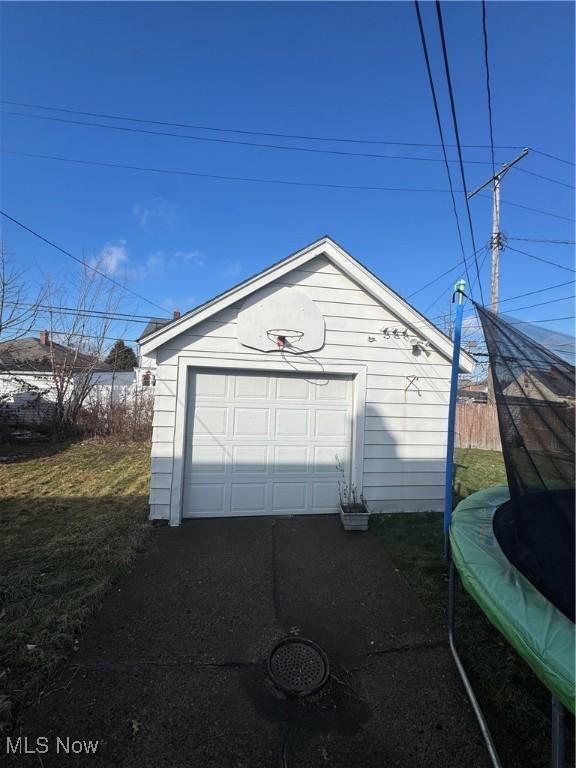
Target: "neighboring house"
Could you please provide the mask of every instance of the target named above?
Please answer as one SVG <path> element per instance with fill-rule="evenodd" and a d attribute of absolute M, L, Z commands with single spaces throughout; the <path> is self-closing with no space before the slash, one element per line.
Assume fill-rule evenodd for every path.
<path fill-rule="evenodd" d="M 374 512 L 441 509 L 443 505 L 445 455 L 452 342 L 410 305 L 327 236 L 142 338 L 141 355 L 156 364 L 156 380 L 150 500 L 152 518 L 169 520 L 175 526 L 188 517 L 330 513 L 338 511 L 338 481 L 352 482 Z M 470 374 L 475 364 L 465 352 L 461 358 L 461 372 Z M 336 455 L 343 466 L 344 477 L 337 472 Z"/>
<path fill-rule="evenodd" d="M 487 403 L 487 382 L 483 382 L 465 381 L 460 384 L 457 395 L 458 401 L 468 403 Z"/>
<path fill-rule="evenodd" d="M 92 356 L 74 351 L 50 339 L 49 331 L 42 331 L 39 338 L 25 337 L 0 343 L 0 416 L 4 424 L 10 426 L 39 426 L 50 419 L 56 396 L 52 368 L 69 364 L 74 357 L 73 375 L 79 375 L 88 369 L 92 369 L 92 387 L 87 402 L 104 397 L 115 400 L 129 394 L 135 383 L 135 374 L 131 372 L 114 372 L 111 366 L 101 361 L 96 362 Z"/>
<path fill-rule="evenodd" d="M 513 381 L 504 389 L 503 394 L 508 398 L 520 397 L 535 400 L 544 400 L 551 402 L 574 403 L 574 392 L 567 386 L 565 377 L 560 375 L 558 369 L 552 367 L 547 370 L 529 369 L 523 371 L 517 380 Z"/>
<path fill-rule="evenodd" d="M 0 373 L 13 372 L 21 376 L 29 375 L 33 378 L 37 374 L 51 373 L 54 366 L 69 365 L 72 358 L 75 362 L 73 370 L 84 370 L 88 367 L 94 365 L 94 358 L 89 355 L 74 351 L 67 347 L 54 341 L 51 343 L 49 331 L 41 331 L 39 338 L 27 337 L 0 342 Z M 105 363 L 99 361 L 95 369 L 99 371 L 110 371 L 111 367 Z"/>
<path fill-rule="evenodd" d="M 164 318 L 150 318 L 141 335 L 139 342 L 138 367 L 135 370 L 137 385 L 143 388 L 154 386 L 155 384 L 156 360 L 154 355 L 150 356 L 141 354 L 140 340 L 159 330 L 174 320 L 180 319 L 180 310 L 174 310 L 172 320 Z"/>

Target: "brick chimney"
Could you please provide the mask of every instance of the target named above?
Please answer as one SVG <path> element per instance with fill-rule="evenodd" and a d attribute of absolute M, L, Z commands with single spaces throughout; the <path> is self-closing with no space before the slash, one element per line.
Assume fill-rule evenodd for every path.
<path fill-rule="evenodd" d="M 48 330 L 45 330 L 40 332 L 40 343 L 45 346 L 50 346 L 50 334 Z"/>
<path fill-rule="evenodd" d="M 173 320 L 176 320 L 180 318 L 181 314 L 179 309 L 175 309 L 173 312 Z"/>

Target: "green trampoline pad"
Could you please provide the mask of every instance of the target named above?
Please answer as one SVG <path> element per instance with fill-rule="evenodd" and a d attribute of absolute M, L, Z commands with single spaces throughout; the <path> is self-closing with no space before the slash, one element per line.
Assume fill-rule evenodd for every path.
<path fill-rule="evenodd" d="M 496 509 L 510 499 L 507 486 L 498 486 L 475 493 L 463 500 L 454 510 L 450 531 L 452 557 L 465 588 L 480 606 L 489 619 L 523 658 L 542 682 L 571 712 L 575 713 L 575 625 L 537 590 L 509 561 L 500 547 L 493 530 L 493 519 Z"/>

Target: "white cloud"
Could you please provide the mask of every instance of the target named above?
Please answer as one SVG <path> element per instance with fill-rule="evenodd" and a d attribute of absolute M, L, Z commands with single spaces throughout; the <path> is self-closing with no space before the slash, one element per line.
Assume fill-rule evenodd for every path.
<path fill-rule="evenodd" d="M 119 240 L 119 241 L 107 243 L 102 249 L 96 258 L 92 260 L 91 264 L 108 275 L 114 275 L 118 273 L 124 264 L 125 266 L 129 260 L 129 258 L 125 240 Z"/>
<path fill-rule="evenodd" d="M 153 198 L 148 204 L 134 204 L 132 207 L 132 214 L 137 221 L 142 227 L 153 226 L 169 226 L 175 224 L 178 219 L 177 212 L 178 205 L 159 196 Z"/>
<path fill-rule="evenodd" d="M 182 251 L 178 251 L 173 255 L 173 259 L 175 262 L 182 261 L 193 264 L 195 266 L 200 267 L 204 266 L 206 258 L 204 254 L 197 250 L 196 250 L 186 252 Z"/>
<path fill-rule="evenodd" d="M 187 265 L 194 267 L 200 268 L 204 266 L 206 259 L 205 255 L 198 250 L 186 251 L 179 250 L 172 253 L 167 253 L 163 251 L 158 251 L 151 254 L 147 257 L 144 265 L 140 268 L 142 276 L 146 276 L 155 275 Z"/>
<path fill-rule="evenodd" d="M 106 243 L 97 256 L 91 259 L 90 264 L 102 272 L 110 276 L 120 274 L 129 279 L 142 280 L 150 277 L 161 276 L 189 266 L 195 269 L 203 267 L 206 261 L 205 255 L 199 251 L 195 250 L 186 251 L 178 250 L 171 253 L 160 251 L 149 254 L 143 262 L 138 263 L 130 258 L 126 242 L 124 239 Z"/>

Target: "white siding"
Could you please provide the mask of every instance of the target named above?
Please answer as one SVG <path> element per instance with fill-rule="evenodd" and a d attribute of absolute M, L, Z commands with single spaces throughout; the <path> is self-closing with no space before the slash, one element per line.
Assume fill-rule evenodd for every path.
<path fill-rule="evenodd" d="M 434 349 L 415 357 L 408 338 L 384 338 L 381 329 L 386 326 L 403 325 L 402 319 L 394 316 L 324 257 L 318 257 L 273 284 L 295 286 L 316 303 L 326 319 L 325 347 L 309 356 L 290 356 L 290 360 L 299 370 L 321 374 L 323 365 L 334 372 L 346 364 L 365 366 L 367 375 L 365 417 L 363 436 L 364 447 L 363 488 L 365 497 L 373 511 L 411 511 L 443 508 L 444 454 L 446 440 L 450 361 Z M 169 518 L 170 488 L 174 460 L 175 414 L 179 399 L 185 396 L 178 391 L 178 367 L 207 365 L 249 370 L 255 364 L 280 373 L 293 371 L 276 353 L 263 353 L 241 346 L 236 337 L 237 314 L 243 302 L 239 302 L 157 348 L 156 395 L 152 453 L 154 460 L 151 487 L 152 517 Z M 412 385 L 407 377 L 419 377 Z"/>

